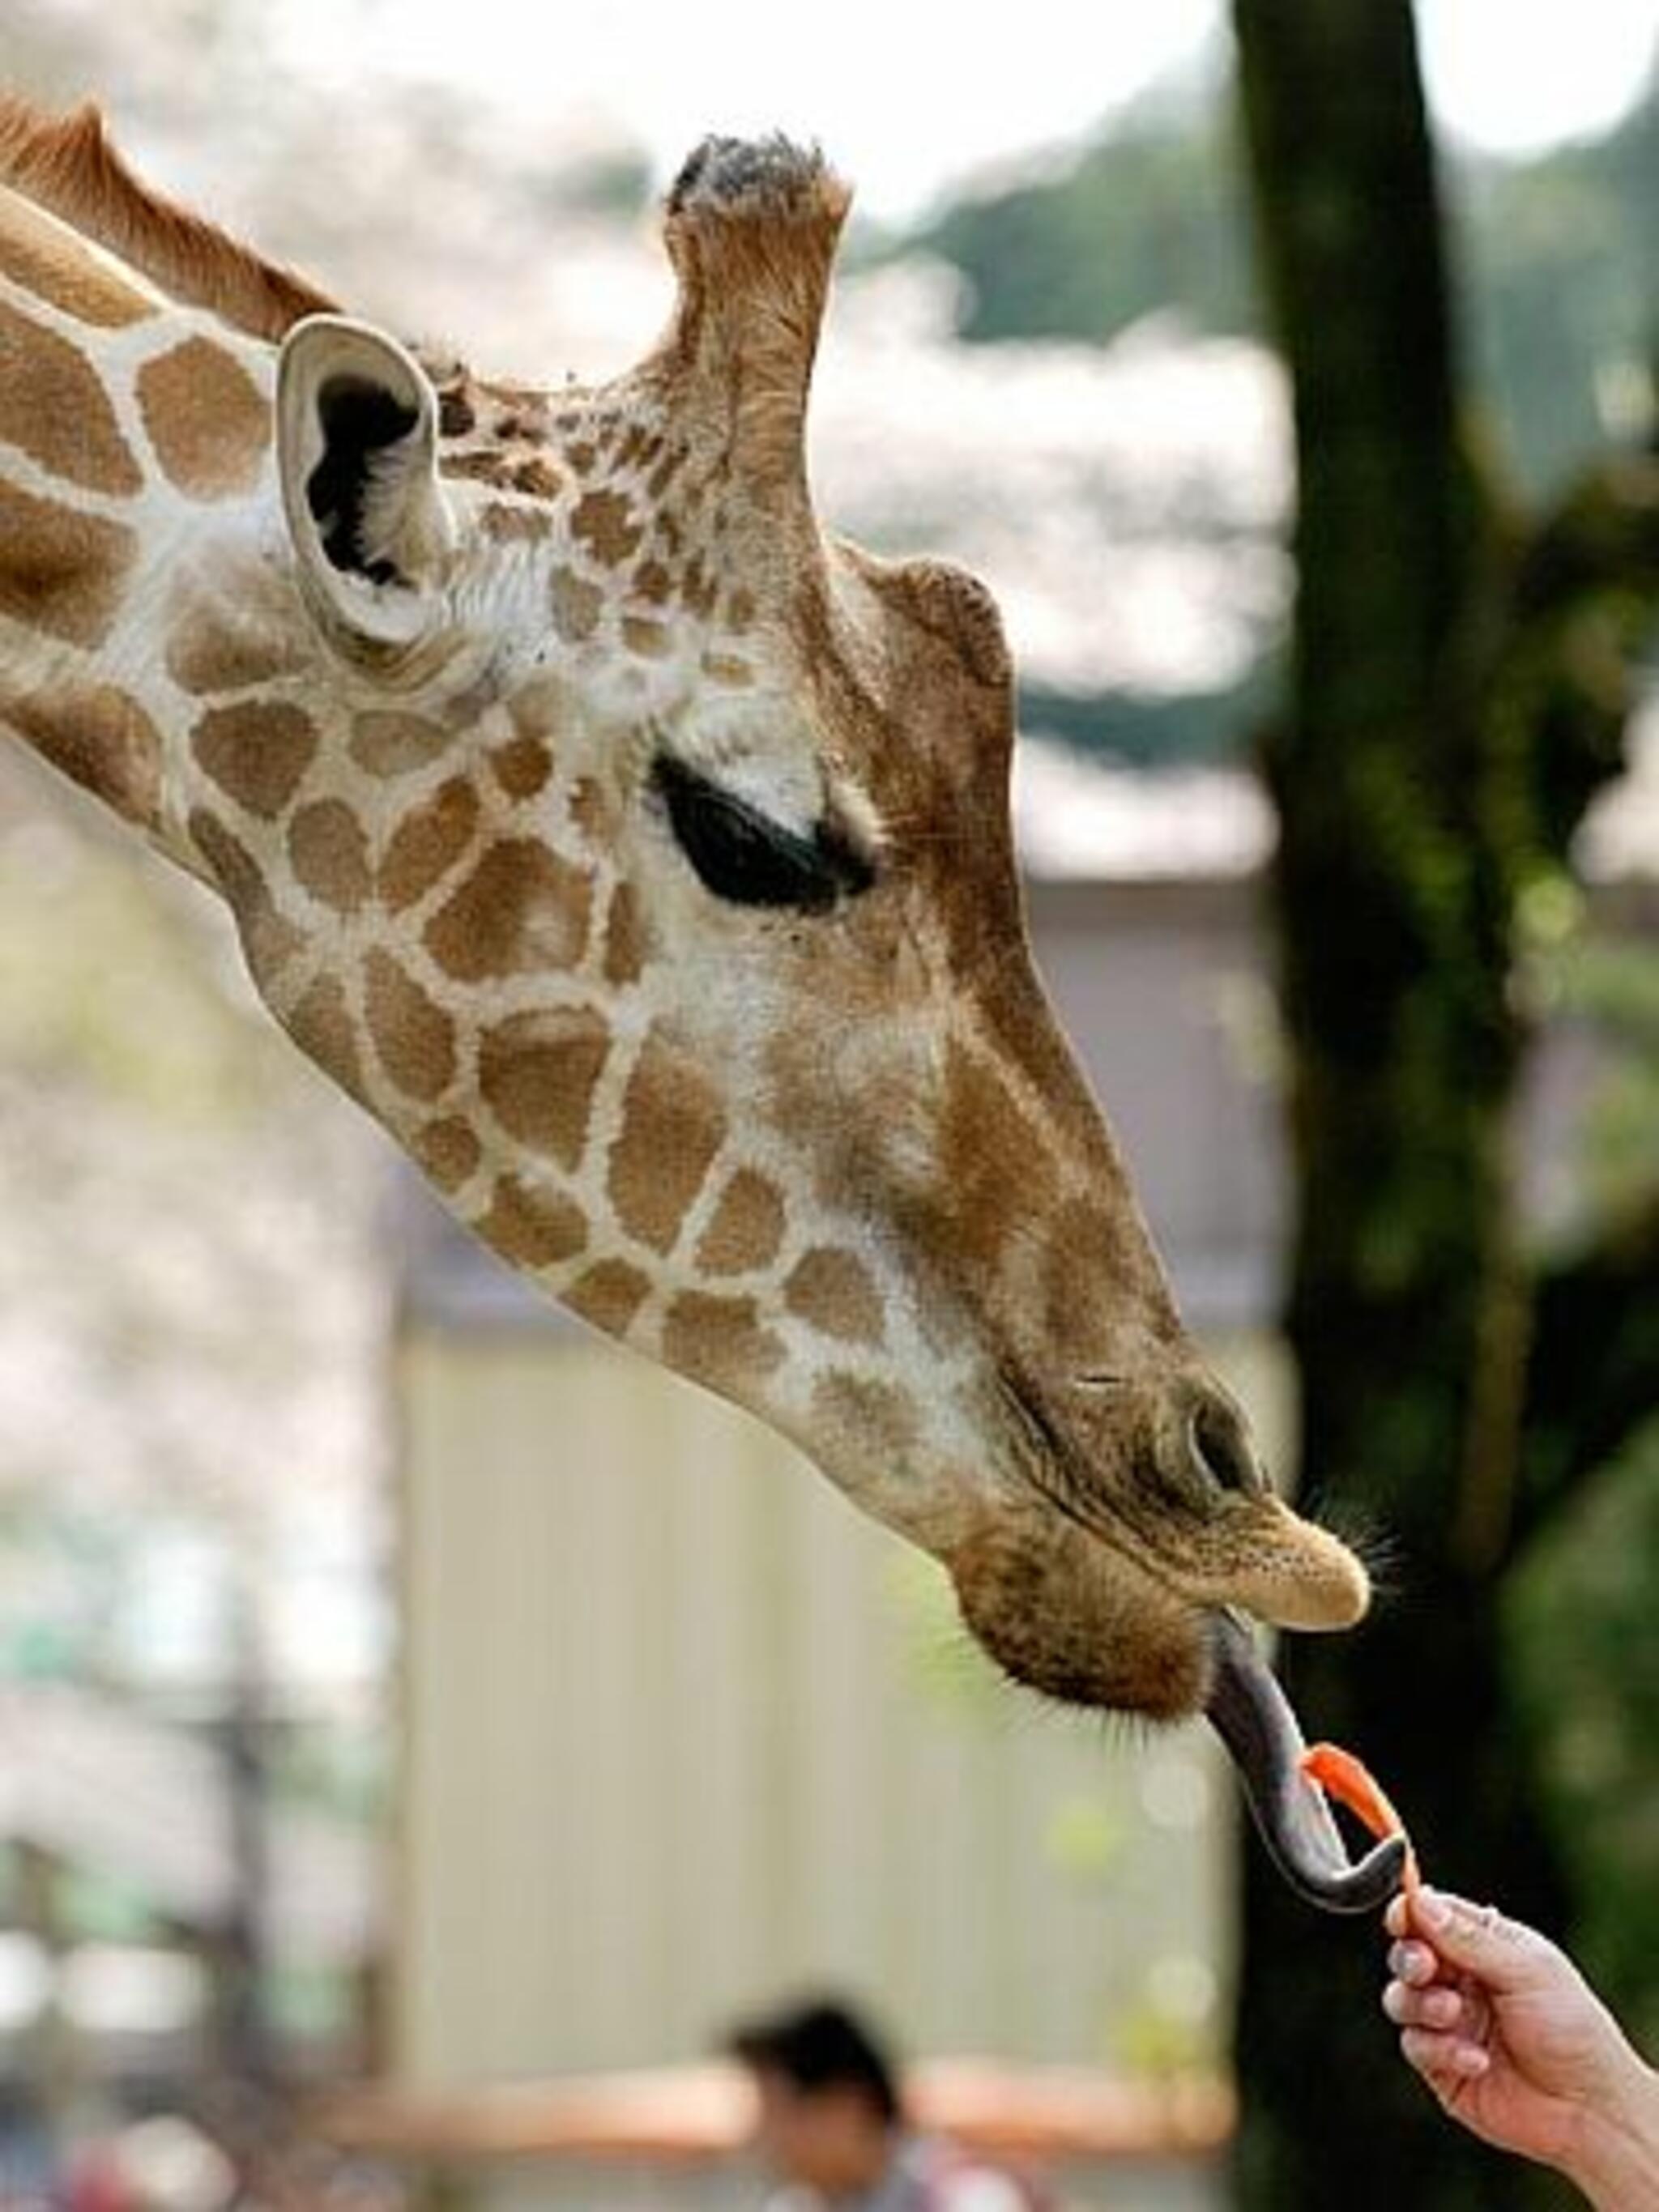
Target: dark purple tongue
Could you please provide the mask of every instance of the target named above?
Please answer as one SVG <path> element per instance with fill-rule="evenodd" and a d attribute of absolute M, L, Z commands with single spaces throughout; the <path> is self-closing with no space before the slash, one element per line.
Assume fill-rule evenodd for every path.
<path fill-rule="evenodd" d="M 1215 1680 L 1205 1710 L 1235 1762 L 1248 1803 L 1268 1854 L 1297 1894 L 1321 1909 L 1342 1914 L 1379 1911 L 1400 1886 L 1407 1845 L 1400 1837 L 1382 1840 L 1357 1863 L 1351 1861 L 1321 1792 L 1303 1777 L 1299 1762 L 1306 1744 L 1290 1703 L 1243 1624 L 1224 1612 L 1214 1616 Z"/>

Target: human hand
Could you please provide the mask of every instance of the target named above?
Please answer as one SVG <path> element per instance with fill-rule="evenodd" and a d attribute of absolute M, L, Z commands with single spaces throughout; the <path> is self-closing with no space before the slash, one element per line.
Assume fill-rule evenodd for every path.
<path fill-rule="evenodd" d="M 1389 1905 L 1386 1924 L 1394 1937 L 1383 2008 L 1401 2029 L 1401 2051 L 1448 2112 L 1486 2142 L 1557 2167 L 1611 2212 L 1657 2201 L 1638 2192 L 1659 2181 L 1659 2081 L 1635 2054 L 1613 2019 L 1563 1952 L 1538 1933 L 1487 1908 L 1426 1888 Z"/>

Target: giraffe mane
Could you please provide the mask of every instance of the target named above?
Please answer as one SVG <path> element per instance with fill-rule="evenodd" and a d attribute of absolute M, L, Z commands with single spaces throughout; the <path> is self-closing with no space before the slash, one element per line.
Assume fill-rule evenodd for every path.
<path fill-rule="evenodd" d="M 302 317 L 334 309 L 336 303 L 295 272 L 267 260 L 213 223 L 189 211 L 141 180 L 111 143 L 101 109 L 90 100 L 63 118 L 52 117 L 17 95 L 0 92 L 0 180 L 125 260 L 180 302 L 205 308 L 246 334 L 276 342 Z"/>

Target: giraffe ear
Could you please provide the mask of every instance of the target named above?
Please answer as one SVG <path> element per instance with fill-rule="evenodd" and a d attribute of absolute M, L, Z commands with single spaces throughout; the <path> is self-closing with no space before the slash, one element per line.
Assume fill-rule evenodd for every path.
<path fill-rule="evenodd" d="M 343 317 L 318 315 L 297 324 L 284 342 L 278 372 L 276 412 L 280 478 L 287 520 L 307 599 L 335 645 L 359 659 L 382 660 L 404 654 L 432 634 L 444 618 L 443 588 L 456 536 L 436 471 L 437 404 L 430 382 L 406 349 L 370 326 Z"/>

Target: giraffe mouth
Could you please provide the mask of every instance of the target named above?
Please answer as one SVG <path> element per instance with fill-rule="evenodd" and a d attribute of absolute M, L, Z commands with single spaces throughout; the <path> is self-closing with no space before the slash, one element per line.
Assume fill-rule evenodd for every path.
<path fill-rule="evenodd" d="M 1334 1913 L 1357 1914 L 1379 1910 L 1400 1887 L 1406 1850 L 1402 1838 L 1391 1838 L 1378 1844 L 1357 1862 L 1352 1862 L 1321 1794 L 1302 1774 L 1300 1762 L 1305 1744 L 1292 1707 L 1241 1620 L 1224 1610 L 1212 1614 L 1211 1634 L 1214 1673 L 1204 1709 L 1236 1764 L 1247 1802 L 1268 1855 L 1295 1893 L 1311 1905 Z"/>

